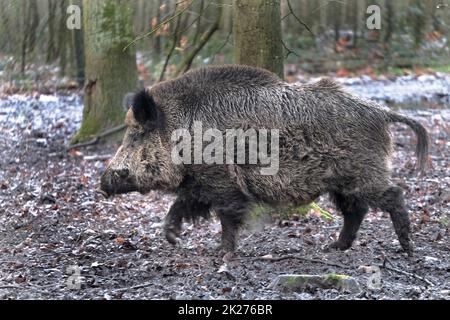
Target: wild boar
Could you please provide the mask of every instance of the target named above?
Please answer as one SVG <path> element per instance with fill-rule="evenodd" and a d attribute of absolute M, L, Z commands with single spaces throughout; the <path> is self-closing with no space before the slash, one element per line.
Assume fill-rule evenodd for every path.
<path fill-rule="evenodd" d="M 239 227 L 254 204 L 261 203 L 277 206 L 308 204 L 327 192 L 345 218 L 338 240 L 328 247 L 343 250 L 350 248 L 365 215 L 370 208 L 378 208 L 389 213 L 402 248 L 410 255 L 413 250 L 410 238 L 410 223 L 401 188 L 391 184 L 389 166 L 392 149 L 389 124 L 399 122 L 407 124 L 417 135 L 416 151 L 419 169 L 424 171 L 428 150 L 428 137 L 425 128 L 416 121 L 348 93 L 332 80 L 324 79 L 309 85 L 288 84 L 266 70 L 247 66 L 230 65 L 203 68 L 191 71 L 176 79 L 163 82 L 136 94 L 125 121 L 127 127 L 122 145 L 101 178 L 101 189 L 108 195 L 138 191 L 144 194 L 154 189 L 174 193 L 177 197 L 165 219 L 165 236 L 169 242 L 176 243 L 181 231 L 183 219 L 209 216 L 212 211 L 219 217 L 222 227 L 221 247 L 226 253 L 235 251 Z M 272 162 L 278 163 L 271 175 L 261 171 L 274 163 L 253 162 L 235 163 L 229 161 L 210 163 L 196 161 L 189 163 L 180 162 L 176 156 L 187 156 L 177 148 L 178 140 L 173 137 L 177 130 L 195 134 L 197 124 L 224 133 L 229 129 L 253 129 L 272 133 L 268 145 L 277 146 L 272 151 Z M 200 143 L 204 149 L 205 141 L 204 136 Z M 250 152 L 246 139 L 246 155 Z M 261 145 L 255 151 L 261 153 Z"/>

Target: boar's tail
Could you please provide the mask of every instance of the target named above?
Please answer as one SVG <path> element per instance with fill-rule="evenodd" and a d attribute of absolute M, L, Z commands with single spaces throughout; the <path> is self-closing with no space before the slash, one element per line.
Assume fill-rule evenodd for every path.
<path fill-rule="evenodd" d="M 425 128 L 418 122 L 412 119 L 393 112 L 389 112 L 389 122 L 399 122 L 407 124 L 415 133 L 417 137 L 416 155 L 418 159 L 418 167 L 422 174 L 425 170 L 429 148 L 429 141 L 428 134 Z"/>

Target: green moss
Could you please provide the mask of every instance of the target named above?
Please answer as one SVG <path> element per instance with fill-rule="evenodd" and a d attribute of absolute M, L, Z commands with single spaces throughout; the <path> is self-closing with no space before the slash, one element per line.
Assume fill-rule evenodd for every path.
<path fill-rule="evenodd" d="M 439 220 L 440 223 L 443 227 L 448 228 L 450 224 L 450 220 L 449 216 L 448 216 L 444 214 L 444 215 L 441 216 Z"/>
<path fill-rule="evenodd" d="M 87 141 L 91 139 L 97 134 L 98 134 L 100 130 L 100 126 L 99 122 L 95 119 L 91 117 L 85 115 L 82 125 L 76 134 L 72 137 L 71 142 L 71 144 L 75 144 L 81 142 Z"/>
<path fill-rule="evenodd" d="M 260 204 L 258 205 L 257 205 L 251 210 L 250 215 L 250 220 L 258 220 L 262 217 L 270 214 L 271 208 L 268 207 Z"/>
<path fill-rule="evenodd" d="M 309 205 L 311 209 L 316 210 L 317 210 L 322 218 L 326 220 L 334 220 L 334 217 L 327 211 L 318 206 L 315 202 L 314 202 Z"/>
<path fill-rule="evenodd" d="M 328 220 L 334 220 L 334 217 L 327 211 L 321 208 L 314 202 L 310 204 L 305 206 L 289 206 L 284 210 L 280 214 L 282 218 L 287 219 L 291 218 L 293 215 L 297 215 L 305 217 L 309 214 L 311 210 L 314 210 L 318 212 L 323 219 Z"/>
<path fill-rule="evenodd" d="M 307 284 L 311 277 L 306 275 L 300 277 L 300 276 L 295 275 L 293 276 L 287 276 L 285 282 L 286 286 L 290 287 L 302 285 Z"/>
<path fill-rule="evenodd" d="M 440 66 L 437 66 L 431 67 L 431 70 L 435 71 L 435 72 L 450 73 L 450 65 L 444 65 Z"/>
<path fill-rule="evenodd" d="M 343 280 L 349 279 L 350 277 L 346 275 L 337 274 L 333 273 L 329 273 L 331 274 L 327 274 L 324 276 L 326 280 L 332 281 L 334 283 L 338 283 L 342 281 Z"/>
<path fill-rule="evenodd" d="M 257 220 L 266 215 L 269 215 L 274 213 L 278 213 L 281 219 L 287 220 L 291 219 L 295 215 L 305 217 L 313 210 L 319 213 L 320 216 L 325 220 L 334 220 L 334 217 L 327 211 L 321 208 L 314 202 L 310 204 L 305 206 L 300 206 L 290 205 L 286 207 L 279 209 L 280 208 L 275 209 L 265 205 L 260 204 L 254 207 L 250 214 L 250 220 Z"/>

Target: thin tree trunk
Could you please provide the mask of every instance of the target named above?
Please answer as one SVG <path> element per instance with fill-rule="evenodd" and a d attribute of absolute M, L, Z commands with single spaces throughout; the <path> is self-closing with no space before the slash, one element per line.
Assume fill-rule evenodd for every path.
<path fill-rule="evenodd" d="M 23 3 L 22 12 L 24 18 L 23 23 L 23 33 L 21 49 L 21 71 L 22 75 L 25 74 L 27 54 L 34 50 L 36 42 L 36 31 L 39 24 L 39 18 L 37 4 L 36 0 L 31 0 Z"/>
<path fill-rule="evenodd" d="M 83 28 L 79 29 L 73 29 L 71 34 L 72 38 L 72 44 L 74 52 L 75 60 L 75 73 L 78 85 L 83 86 L 85 79 L 85 60 L 84 45 L 83 32 Z M 76 4 L 82 9 L 82 0 L 71 0 L 71 4 Z M 83 10 L 80 11 L 83 12 Z"/>
<path fill-rule="evenodd" d="M 56 0 L 48 0 L 48 30 L 49 38 L 47 46 L 47 54 L 46 63 L 50 63 L 54 61 L 56 57 L 55 33 L 55 18 L 56 14 L 57 2 Z"/>
<path fill-rule="evenodd" d="M 176 18 L 174 31 L 172 35 L 173 39 L 172 38 L 172 43 L 165 60 L 159 79 L 160 82 L 164 79 L 168 64 L 171 58 L 180 39 L 181 21 L 182 16 L 181 14 L 176 17 Z"/>
<path fill-rule="evenodd" d="M 58 24 L 58 48 L 57 50 L 59 58 L 60 76 L 63 77 L 66 75 L 67 61 L 67 48 L 68 40 L 67 42 L 68 37 L 67 36 L 68 30 L 66 26 L 66 9 L 68 4 L 66 0 L 60 0 L 59 4 L 59 8 L 60 14 Z"/>
<path fill-rule="evenodd" d="M 196 24 L 196 31 L 194 35 L 193 42 L 191 42 L 195 45 L 196 45 L 201 33 L 202 29 L 202 19 L 204 7 L 204 0 L 200 0 L 199 11 L 198 11 L 200 16 L 199 16 L 197 21 Z M 219 24 L 220 22 L 220 15 L 219 17 Z"/>
<path fill-rule="evenodd" d="M 319 3 L 320 7 L 319 11 L 320 10 L 320 33 L 324 33 L 326 31 L 327 27 L 327 11 L 328 9 L 327 4 L 327 0 L 320 0 Z"/>
<path fill-rule="evenodd" d="M 154 50 L 157 57 L 160 57 L 162 50 L 161 40 L 161 36 L 157 34 L 154 38 Z M 161 10 L 162 0 L 158 0 L 157 2 L 157 6 L 156 10 L 157 14 L 156 15 L 157 19 L 157 23 L 160 23 L 161 17 Z"/>
<path fill-rule="evenodd" d="M 337 2 L 334 2 L 330 5 L 333 11 L 333 23 L 335 39 L 335 42 L 338 42 L 340 38 L 341 20 L 341 3 Z"/>
<path fill-rule="evenodd" d="M 357 47 L 358 42 L 359 38 L 358 34 L 360 29 L 360 15 L 359 10 L 361 10 L 358 5 L 358 0 L 353 0 L 353 11 L 354 15 L 353 20 L 353 46 L 356 47 Z"/>
<path fill-rule="evenodd" d="M 28 34 L 29 32 L 28 39 L 28 51 L 33 51 L 36 45 L 36 38 L 37 34 L 36 34 L 39 24 L 39 16 L 37 0 L 29 0 L 29 22 Z"/>
<path fill-rule="evenodd" d="M 394 5 L 392 1 L 390 0 L 385 0 L 385 21 L 386 25 L 385 29 L 384 40 L 385 45 L 389 45 L 392 35 L 394 31 L 394 23 L 395 19 L 394 12 Z"/>

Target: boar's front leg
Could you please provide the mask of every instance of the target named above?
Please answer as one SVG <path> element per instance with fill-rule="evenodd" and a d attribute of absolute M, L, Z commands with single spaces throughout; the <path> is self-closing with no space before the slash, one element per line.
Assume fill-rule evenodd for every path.
<path fill-rule="evenodd" d="M 180 241 L 179 238 L 182 230 L 182 226 L 183 218 L 189 221 L 193 221 L 201 217 L 207 219 L 210 214 L 210 205 L 197 200 L 190 197 L 179 197 L 174 203 L 171 207 L 165 219 L 164 226 L 164 233 L 165 237 L 170 244 L 176 245 Z"/>
<path fill-rule="evenodd" d="M 223 253 L 227 254 L 231 254 L 236 250 L 239 229 L 245 217 L 248 212 L 248 204 L 244 197 L 240 195 L 235 196 L 227 197 L 227 201 L 222 201 L 214 205 L 214 210 L 217 214 L 220 220 L 222 228 L 221 243 L 220 249 Z"/>
<path fill-rule="evenodd" d="M 168 213 L 165 218 L 163 231 L 165 236 L 166 240 L 173 245 L 175 245 L 179 242 L 179 238 L 182 229 L 183 209 L 185 206 L 183 202 L 177 199 L 170 209 Z"/>

